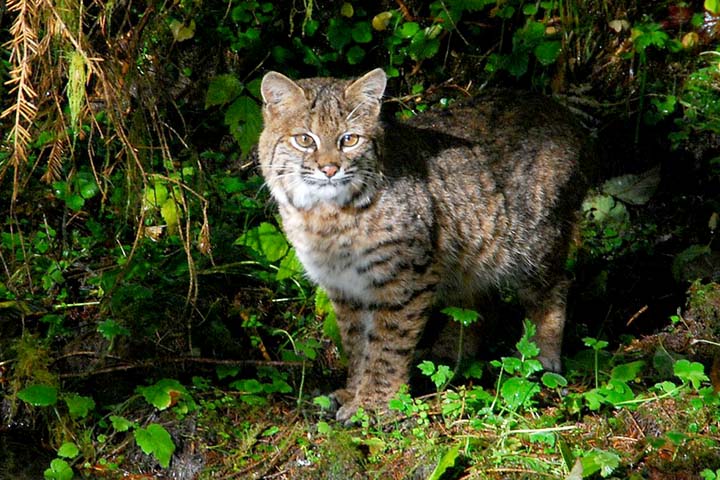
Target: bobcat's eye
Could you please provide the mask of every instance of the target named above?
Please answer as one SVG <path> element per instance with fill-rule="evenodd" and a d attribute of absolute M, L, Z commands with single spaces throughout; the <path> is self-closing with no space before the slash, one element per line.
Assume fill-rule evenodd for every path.
<path fill-rule="evenodd" d="M 316 143 L 313 137 L 309 134 L 299 134 L 291 137 L 291 142 L 293 146 L 303 151 L 310 151 L 316 149 Z"/>
<path fill-rule="evenodd" d="M 341 149 L 350 149 L 357 146 L 360 142 L 360 135 L 348 133 L 341 136 L 339 143 Z"/>

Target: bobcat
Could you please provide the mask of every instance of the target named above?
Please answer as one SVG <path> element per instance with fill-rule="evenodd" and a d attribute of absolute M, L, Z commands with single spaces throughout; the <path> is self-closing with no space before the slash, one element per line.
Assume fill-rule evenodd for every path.
<path fill-rule="evenodd" d="M 347 422 L 359 407 L 382 407 L 408 379 L 410 362 L 431 310 L 436 304 L 469 306 L 487 291 L 507 286 L 516 288 L 519 299 L 537 328 L 535 340 L 541 351 L 539 359 L 546 369 L 559 371 L 568 282 L 563 271 L 576 211 L 586 190 L 580 166 L 586 154 L 586 135 L 569 113 L 549 100 L 515 92 L 499 93 L 442 110 L 424 113 L 406 122 L 382 123 L 380 116 L 387 75 L 379 68 L 353 81 L 316 77 L 295 82 L 277 72 L 267 72 L 262 82 L 264 129 L 258 142 L 261 171 L 279 208 L 285 232 L 310 278 L 325 289 L 334 305 L 345 351 L 349 360 L 347 386 L 332 395 L 340 405 L 335 418 Z"/>

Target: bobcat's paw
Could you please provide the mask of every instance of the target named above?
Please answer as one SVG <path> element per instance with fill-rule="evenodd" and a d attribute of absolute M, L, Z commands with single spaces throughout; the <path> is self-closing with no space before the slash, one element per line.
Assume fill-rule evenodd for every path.
<path fill-rule="evenodd" d="M 541 362 L 545 370 L 556 373 L 562 373 L 562 365 L 561 360 L 559 355 L 545 355 L 541 353 L 536 359 Z"/>
<path fill-rule="evenodd" d="M 359 402 L 353 400 L 349 402 L 342 405 L 338 410 L 336 414 L 336 420 L 342 424 L 347 427 L 352 426 L 355 422 L 352 421 L 353 416 L 355 415 L 357 411 L 360 406 Z"/>
<path fill-rule="evenodd" d="M 339 409 L 343 405 L 347 404 L 353 400 L 356 395 L 347 388 L 343 388 L 333 391 L 329 396 L 329 397 L 333 403 L 335 410 Z"/>

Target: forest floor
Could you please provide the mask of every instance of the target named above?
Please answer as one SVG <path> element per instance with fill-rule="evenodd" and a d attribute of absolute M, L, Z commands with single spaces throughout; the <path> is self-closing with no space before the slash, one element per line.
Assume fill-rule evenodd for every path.
<path fill-rule="evenodd" d="M 565 360 L 565 377 L 537 373 L 532 366 L 532 344 L 517 343 L 522 356 L 489 363 L 448 385 L 447 378 L 432 376 L 442 370 L 439 364 L 418 375 L 414 397 L 402 391 L 384 414 L 359 413 L 353 427 L 335 423 L 324 395 L 342 383 L 343 368 L 335 347 L 328 340 L 317 348 L 319 355 L 313 362 L 275 362 L 273 370 L 294 387 L 291 393 L 271 393 L 265 375 L 224 385 L 221 379 L 231 377 L 238 369 L 215 369 L 219 380 L 203 368 L 187 368 L 174 371 L 180 383 L 170 383 L 168 408 L 158 409 L 131 396 L 122 408 L 112 407 L 108 410 L 139 422 L 161 424 L 170 434 L 174 448 L 168 469 L 158 466 L 159 453 L 141 449 L 128 433 L 115 432 L 103 437 L 94 432 L 76 442 L 94 450 L 96 461 L 74 466 L 81 478 L 264 479 L 525 479 L 548 478 L 575 480 L 583 478 L 671 479 L 715 479 L 720 473 L 720 362 L 715 351 L 720 313 L 720 285 L 695 283 L 690 290 L 688 302 L 668 326 L 655 333 L 636 337 L 610 351 L 607 343 L 587 338 Z M 0 478 L 31 479 L 45 470 L 45 478 L 73 478 L 48 475 L 46 470 L 53 453 L 16 437 L 14 446 L 7 437 L 0 436 L 6 449 Z M 117 396 L 123 382 L 134 385 L 137 374 L 123 380 L 123 373 L 114 372 L 94 385 Z M 712 367 L 706 372 L 699 360 Z M 117 421 L 107 414 L 106 422 Z"/>

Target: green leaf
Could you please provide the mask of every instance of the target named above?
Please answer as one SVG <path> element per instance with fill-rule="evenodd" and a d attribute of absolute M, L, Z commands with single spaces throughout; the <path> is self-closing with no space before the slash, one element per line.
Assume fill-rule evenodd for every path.
<path fill-rule="evenodd" d="M 98 324 L 97 331 L 107 340 L 112 340 L 118 336 L 130 336 L 130 331 L 126 328 L 121 325 L 116 321 L 112 319 L 106 319 Z"/>
<path fill-rule="evenodd" d="M 151 186 L 148 186 L 145 190 L 143 197 L 143 205 L 145 209 L 152 208 L 158 208 L 167 201 L 169 193 L 167 187 L 163 183 L 158 181 Z"/>
<path fill-rule="evenodd" d="M 329 410 L 331 407 L 331 401 L 329 397 L 324 395 L 320 395 L 322 396 L 318 396 L 313 399 L 313 404 L 318 406 L 323 410 Z"/>
<path fill-rule="evenodd" d="M 656 167 L 638 175 L 634 175 L 630 174 L 612 178 L 604 183 L 601 188 L 604 193 L 616 197 L 624 202 L 636 205 L 643 205 L 648 202 L 655 192 L 660 182 L 660 168 Z"/>
<path fill-rule="evenodd" d="M 537 5 L 533 4 L 528 4 L 523 6 L 523 14 L 527 16 L 531 16 L 535 15 L 538 11 Z"/>
<path fill-rule="evenodd" d="M 370 22 L 357 22 L 353 27 L 351 32 L 352 38 L 356 43 L 369 43 L 372 39 L 372 28 Z"/>
<path fill-rule="evenodd" d="M 430 30 L 426 29 L 418 32 L 413 36 L 408 49 L 408 53 L 413 60 L 418 61 L 433 57 L 439 51 L 440 42 L 438 38 L 433 38 L 429 35 Z"/>
<path fill-rule="evenodd" d="M 522 30 L 517 31 L 513 38 L 514 48 L 527 48 L 538 45 L 545 37 L 546 26 L 540 22 L 529 20 L 526 25 Z"/>
<path fill-rule="evenodd" d="M 444 454 L 431 474 L 428 478 L 428 480 L 440 480 L 444 473 L 450 468 L 454 466 L 459 454 L 460 449 L 460 445 L 456 444 L 455 446 L 451 448 Z"/>
<path fill-rule="evenodd" d="M 68 194 L 64 199 L 67 206 L 72 210 L 76 212 L 81 210 L 84 205 L 85 200 L 81 195 L 77 194 Z"/>
<path fill-rule="evenodd" d="M 620 465 L 620 457 L 614 453 L 595 448 L 585 454 L 581 460 L 583 468 L 583 477 L 586 478 L 599 471 L 602 477 L 607 477 Z"/>
<path fill-rule="evenodd" d="M 351 3 L 347 2 L 344 2 L 341 7 L 340 12 L 341 15 L 345 17 L 350 18 L 354 15 L 354 9 Z"/>
<path fill-rule="evenodd" d="M 317 432 L 322 435 L 326 435 L 330 434 L 332 430 L 330 426 L 327 422 L 323 421 L 319 421 L 317 424 Z"/>
<path fill-rule="evenodd" d="M 438 365 L 436 371 L 430 377 L 433 382 L 438 389 L 442 388 L 453 376 L 453 371 L 446 365 Z"/>
<path fill-rule="evenodd" d="M 79 192 L 80 196 L 84 199 L 91 199 L 99 193 L 99 188 L 94 178 L 91 177 L 89 180 L 82 179 L 78 181 L 79 188 Z"/>
<path fill-rule="evenodd" d="M 233 74 L 225 74 L 214 77 L 210 80 L 205 100 L 205 109 L 215 106 L 227 104 L 236 98 L 243 91 L 243 85 Z"/>
<path fill-rule="evenodd" d="M 65 396 L 63 399 L 67 406 L 70 414 L 72 418 L 85 418 L 91 410 L 95 408 L 95 403 L 93 398 L 72 393 Z"/>
<path fill-rule="evenodd" d="M 233 243 L 236 245 L 243 245 L 249 247 L 270 262 L 278 261 L 286 255 L 289 249 L 289 245 L 283 234 L 273 225 L 264 221 L 258 226 L 248 231 Z"/>
<path fill-rule="evenodd" d="M 561 41 L 544 41 L 535 47 L 534 52 L 535 56 L 542 65 L 547 66 L 556 62 L 561 50 Z"/>
<path fill-rule="evenodd" d="M 676 281 L 688 280 L 689 281 L 694 280 L 698 271 L 697 269 L 692 268 L 702 258 L 707 256 L 707 264 L 711 265 L 710 255 L 712 254 L 712 250 L 710 246 L 702 244 L 691 245 L 681 252 L 676 255 L 673 261 L 671 270 Z"/>
<path fill-rule="evenodd" d="M 400 28 L 396 31 L 398 35 L 403 38 L 412 38 L 419 31 L 420 27 L 418 23 L 414 22 L 407 22 L 402 24 Z"/>
<path fill-rule="evenodd" d="M 602 394 L 600 389 L 594 389 L 584 392 L 583 397 L 588 406 L 590 410 L 594 411 L 598 410 L 605 400 L 605 396 Z"/>
<path fill-rule="evenodd" d="M 532 340 L 532 338 L 536 332 L 536 327 L 530 320 L 524 320 L 524 332 L 520 340 L 515 344 L 518 351 L 525 359 L 538 357 L 540 350 Z"/>
<path fill-rule="evenodd" d="M 176 232 L 177 226 L 179 222 L 180 213 L 179 208 L 174 198 L 169 198 L 161 205 L 160 212 L 162 217 L 167 226 L 169 232 L 172 233 Z"/>
<path fill-rule="evenodd" d="M 526 379 L 525 378 L 513 377 L 504 382 L 501 388 L 501 394 L 507 405 L 510 409 L 515 410 L 521 406 L 528 405 L 536 393 L 540 392 L 540 388 L 537 384 Z"/>
<path fill-rule="evenodd" d="M 541 380 L 544 385 L 549 388 L 565 387 L 568 383 L 564 376 L 551 372 L 546 372 L 542 375 Z"/>
<path fill-rule="evenodd" d="M 591 348 L 596 351 L 601 350 L 609 345 L 608 341 L 600 340 L 590 337 L 584 337 L 582 340 L 585 345 Z"/>
<path fill-rule="evenodd" d="M 216 373 L 219 379 L 221 380 L 225 378 L 231 377 L 235 377 L 239 373 L 240 369 L 239 367 L 230 365 L 218 365 L 216 368 Z"/>
<path fill-rule="evenodd" d="M 612 370 L 610 378 L 613 380 L 621 382 L 629 382 L 635 380 L 645 364 L 645 362 L 640 360 L 615 366 Z"/>
<path fill-rule="evenodd" d="M 257 379 L 242 379 L 232 382 L 230 385 L 230 387 L 244 394 L 252 394 L 261 393 L 264 391 L 263 386 Z"/>
<path fill-rule="evenodd" d="M 441 311 L 452 318 L 457 322 L 461 323 L 463 326 L 467 327 L 476 322 L 479 317 L 479 313 L 473 310 L 466 309 L 454 307 L 447 307 Z"/>
<path fill-rule="evenodd" d="M 79 450 L 76 444 L 71 442 L 65 442 L 60 447 L 57 452 L 58 456 L 71 459 L 77 457 L 79 453 Z"/>
<path fill-rule="evenodd" d="M 424 375 L 428 376 L 432 375 L 435 371 L 436 369 L 435 365 L 432 361 L 426 360 L 425 360 L 419 364 L 418 367 L 423 374 Z"/>
<path fill-rule="evenodd" d="M 690 382 L 695 390 L 699 389 L 701 382 L 709 381 L 708 377 L 704 372 L 704 365 L 698 362 L 692 362 L 685 359 L 675 361 L 674 370 L 674 374 L 684 382 Z"/>
<path fill-rule="evenodd" d="M 136 391 L 142 395 L 147 402 L 160 410 L 166 409 L 175 403 L 179 397 L 189 395 L 185 387 L 176 380 L 172 379 L 162 379 L 152 385 L 137 388 Z"/>
<path fill-rule="evenodd" d="M 185 25 L 181 22 L 175 19 L 170 22 L 169 27 L 173 35 L 174 39 L 178 42 L 182 42 L 193 38 L 195 34 L 196 24 L 194 19 L 191 19 L 189 24 Z"/>
<path fill-rule="evenodd" d="M 28 387 L 18 392 L 17 397 L 29 404 L 35 406 L 51 406 L 56 404 L 58 399 L 58 393 L 57 388 L 49 385 L 41 384 L 37 384 Z"/>
<path fill-rule="evenodd" d="M 241 96 L 235 100 L 227 110 L 224 118 L 224 122 L 229 128 L 231 133 L 238 143 L 243 154 L 247 155 L 257 143 L 262 129 L 262 115 L 260 106 L 255 100 L 248 96 Z"/>
<path fill-rule="evenodd" d="M 346 55 L 349 65 L 354 65 L 360 63 L 365 56 L 365 50 L 361 47 L 356 45 L 351 47 L 348 51 Z"/>
<path fill-rule="evenodd" d="M 500 18 L 508 20 L 511 19 L 515 12 L 515 8 L 510 5 L 506 5 L 494 11 L 495 15 Z M 500 4 L 497 5 L 500 6 Z"/>
<path fill-rule="evenodd" d="M 607 384 L 600 389 L 600 393 L 605 401 L 610 404 L 616 406 L 621 403 L 635 399 L 635 394 L 626 382 L 614 379 L 610 379 Z"/>
<path fill-rule="evenodd" d="M 342 344 L 341 334 L 337 322 L 337 318 L 332 304 L 324 289 L 318 288 L 315 295 L 315 310 L 317 315 L 324 316 L 323 325 L 323 332 L 327 337 L 331 339 L 340 352 L 343 361 L 347 360 Z"/>
<path fill-rule="evenodd" d="M 112 415 L 109 417 L 113 427 L 117 432 L 124 432 L 128 431 L 132 427 L 136 425 L 129 420 L 120 416 Z"/>
<path fill-rule="evenodd" d="M 146 429 L 140 428 L 136 429 L 133 433 L 136 441 L 145 454 L 153 454 L 163 468 L 168 468 L 171 457 L 175 450 L 175 446 L 170 435 L 165 428 L 158 424 L 150 424 Z"/>
<path fill-rule="evenodd" d="M 664 48 L 670 39 L 669 35 L 662 30 L 662 26 L 657 23 L 649 23 L 647 24 L 642 24 L 632 29 L 631 39 L 632 38 L 637 52 L 644 53 L 649 46 L 654 46 L 658 48 Z"/>
<path fill-rule="evenodd" d="M 519 77 L 523 75 L 527 72 L 529 61 L 529 56 L 527 52 L 523 51 L 513 51 L 509 56 L 505 57 L 504 65 L 508 72 L 514 76 Z"/>
<path fill-rule="evenodd" d="M 345 46 L 352 40 L 352 34 L 348 24 L 345 20 L 337 18 L 332 18 L 329 23 L 327 34 L 328 41 L 333 49 L 337 51 L 342 51 Z"/>
<path fill-rule="evenodd" d="M 245 394 L 240 396 L 240 400 L 245 403 L 252 406 L 263 406 L 267 405 L 268 401 L 264 396 L 260 396 L 251 394 Z"/>
<path fill-rule="evenodd" d="M 469 379 L 478 379 L 478 380 L 482 378 L 483 370 L 483 364 L 478 361 L 472 361 L 463 372 L 463 376 Z"/>
<path fill-rule="evenodd" d="M 44 471 L 44 478 L 47 480 L 70 480 L 74 477 L 74 472 L 70 466 L 65 460 L 59 459 L 53 459 L 50 464 L 50 468 Z"/>
<path fill-rule="evenodd" d="M 382 31 L 386 30 L 391 21 L 393 17 L 393 13 L 390 11 L 386 11 L 379 13 L 373 17 L 372 22 L 372 27 L 378 31 Z"/>
<path fill-rule="evenodd" d="M 515 357 L 502 357 L 502 366 L 505 371 L 510 374 L 514 374 L 516 372 L 520 371 L 522 364 L 522 359 Z"/>
<path fill-rule="evenodd" d="M 707 11 L 716 16 L 720 14 L 720 0 L 705 0 L 704 6 Z"/>
<path fill-rule="evenodd" d="M 700 472 L 701 479 L 706 480 L 718 480 L 719 477 L 720 479 L 720 469 L 719 469 L 714 472 L 711 470 L 707 468 Z"/>

